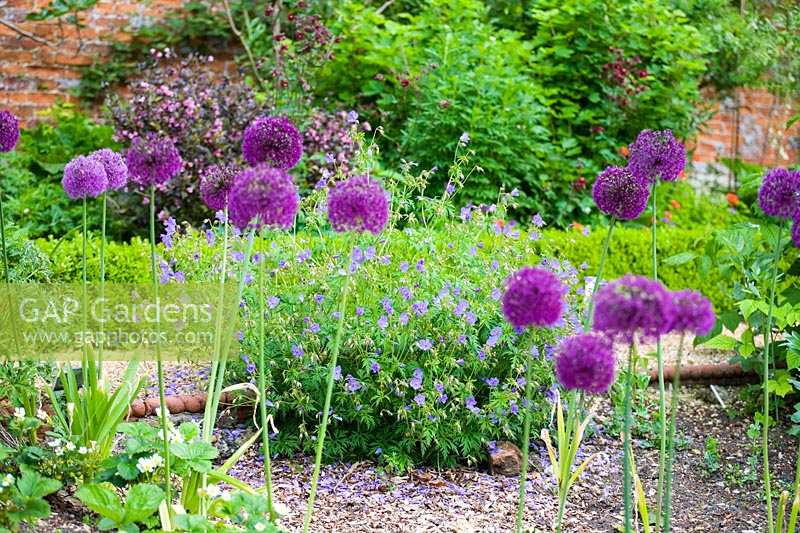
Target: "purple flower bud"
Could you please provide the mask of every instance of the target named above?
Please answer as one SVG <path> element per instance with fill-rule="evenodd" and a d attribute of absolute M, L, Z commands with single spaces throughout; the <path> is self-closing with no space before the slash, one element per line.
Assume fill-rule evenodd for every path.
<path fill-rule="evenodd" d="M 242 152 L 247 163 L 253 166 L 263 163 L 282 170 L 287 170 L 295 166 L 303 155 L 303 136 L 290 121 L 283 117 L 258 117 L 246 129 L 243 135 Z"/>

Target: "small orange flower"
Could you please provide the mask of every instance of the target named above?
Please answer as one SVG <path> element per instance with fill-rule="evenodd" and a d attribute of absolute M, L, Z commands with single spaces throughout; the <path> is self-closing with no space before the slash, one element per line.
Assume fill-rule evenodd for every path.
<path fill-rule="evenodd" d="M 669 202 L 673 209 L 678 210 L 681 208 L 681 204 L 677 200 L 673 199 Z"/>
<path fill-rule="evenodd" d="M 680 175 L 679 173 L 678 179 L 681 181 L 685 181 L 687 178 L 687 174 L 686 176 L 685 170 L 681 170 Z"/>
<path fill-rule="evenodd" d="M 624 145 L 619 148 L 619 152 L 622 156 L 627 158 L 629 154 L 629 150 L 627 145 Z"/>
<path fill-rule="evenodd" d="M 728 192 L 725 196 L 728 202 L 731 207 L 737 207 L 740 203 L 740 201 L 736 193 L 732 192 Z"/>
<path fill-rule="evenodd" d="M 501 219 L 499 219 L 495 221 L 495 225 L 499 228 L 503 228 L 505 225 L 505 221 Z"/>
<path fill-rule="evenodd" d="M 573 222 L 572 225 L 573 229 L 578 232 L 582 232 L 584 228 L 585 227 L 581 224 L 577 222 Z"/>
<path fill-rule="evenodd" d="M 668 210 L 665 210 L 664 215 L 665 219 L 669 221 L 672 221 L 672 212 Z"/>

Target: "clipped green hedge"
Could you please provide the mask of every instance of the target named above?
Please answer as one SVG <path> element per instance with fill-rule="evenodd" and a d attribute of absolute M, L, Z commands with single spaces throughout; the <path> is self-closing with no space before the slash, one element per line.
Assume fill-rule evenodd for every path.
<path fill-rule="evenodd" d="M 695 229 L 661 227 L 658 232 L 659 278 L 671 289 L 693 288 L 700 290 L 712 300 L 716 309 L 730 309 L 731 298 L 724 288 L 732 285 L 732 280 L 723 280 L 714 270 L 704 277 L 699 273 L 696 262 L 688 262 L 678 266 L 672 266 L 665 262 L 669 257 L 688 251 L 701 251 L 711 237 L 713 228 L 700 227 Z M 613 234 L 610 254 L 606 263 L 604 278 L 611 279 L 629 272 L 646 275 L 651 274 L 651 228 L 617 226 Z M 544 230 L 539 243 L 539 250 L 542 255 L 568 260 L 575 265 L 587 264 L 586 275 L 594 275 L 598 266 L 606 233 L 606 228 L 599 228 L 587 235 L 577 231 Z M 150 278 L 149 246 L 146 241 L 136 238 L 129 243 L 110 242 L 107 246 L 106 279 L 111 282 L 148 282 Z M 66 240 L 40 239 L 37 244 L 51 259 L 52 279 L 59 281 L 79 281 L 81 274 L 81 238 L 77 236 Z M 93 237 L 89 244 L 88 276 L 96 280 L 99 275 L 99 238 Z"/>
<path fill-rule="evenodd" d="M 110 282 L 127 283 L 149 282 L 150 278 L 150 256 L 149 243 L 135 236 L 129 243 L 123 243 L 111 241 L 106 243 L 106 280 Z M 51 262 L 52 280 L 58 282 L 76 282 L 82 279 L 82 240 L 80 234 L 69 238 L 57 239 L 40 239 L 36 241 L 39 249 L 49 256 Z M 99 280 L 100 266 L 100 238 L 92 235 L 87 245 L 87 276 L 89 280 Z"/>
<path fill-rule="evenodd" d="M 718 310 L 731 308 L 732 300 L 725 288 L 732 286 L 734 280 L 724 280 L 714 269 L 706 275 L 700 275 L 697 262 L 692 261 L 676 266 L 668 264 L 668 258 L 687 251 L 701 254 L 706 244 L 712 237 L 714 228 L 702 227 L 691 229 L 660 227 L 658 231 L 658 277 L 672 290 L 687 288 L 699 290 L 707 296 Z M 629 273 L 652 275 L 651 228 L 618 226 L 614 230 L 603 277 L 610 279 Z M 581 232 L 552 230 L 543 232 L 541 243 L 542 255 L 566 259 L 576 265 L 588 264 L 587 275 L 594 275 L 598 267 L 606 234 L 606 228 L 601 228 L 585 236 Z"/>

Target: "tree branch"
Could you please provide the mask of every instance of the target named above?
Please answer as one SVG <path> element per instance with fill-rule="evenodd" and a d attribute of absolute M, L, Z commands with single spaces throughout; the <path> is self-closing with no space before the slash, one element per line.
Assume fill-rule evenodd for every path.
<path fill-rule="evenodd" d="M 4 19 L 0 19 L 0 25 L 7 27 L 21 36 L 32 40 L 40 44 L 48 46 L 53 46 L 50 42 L 36 35 L 21 28 L 15 24 L 9 21 Z"/>
<path fill-rule="evenodd" d="M 230 5 L 229 0 L 222 0 L 227 18 L 232 31 L 239 40 L 245 50 L 252 68 L 253 74 L 261 90 L 267 92 L 268 90 L 258 71 L 257 65 L 251 49 L 246 40 L 236 25 L 233 19 L 232 11 Z"/>

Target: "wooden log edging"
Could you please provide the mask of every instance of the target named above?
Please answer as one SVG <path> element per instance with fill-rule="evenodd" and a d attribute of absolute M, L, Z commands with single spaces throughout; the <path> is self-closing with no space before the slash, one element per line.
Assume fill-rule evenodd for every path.
<path fill-rule="evenodd" d="M 755 371 L 745 370 L 738 364 L 716 363 L 718 364 L 683 365 L 680 370 L 680 376 L 681 384 L 698 385 L 736 385 L 754 383 L 758 383 L 761 378 Z M 664 380 L 669 383 L 673 381 L 675 374 L 675 367 L 671 365 L 664 368 Z M 657 384 L 658 380 L 657 370 L 652 370 L 650 374 L 650 385 Z"/>

